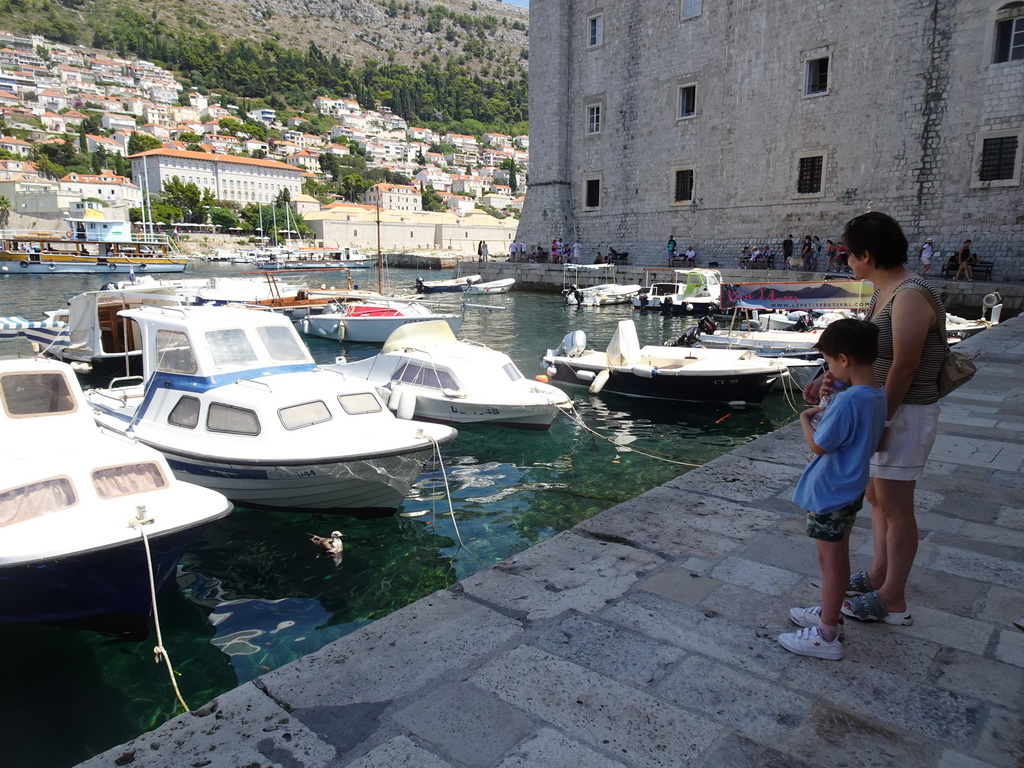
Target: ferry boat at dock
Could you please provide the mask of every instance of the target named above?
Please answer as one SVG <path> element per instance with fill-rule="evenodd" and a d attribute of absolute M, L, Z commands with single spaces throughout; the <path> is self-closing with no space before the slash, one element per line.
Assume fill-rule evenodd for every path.
<path fill-rule="evenodd" d="M 166 273 L 184 272 L 189 258 L 175 251 L 168 237 L 155 234 L 138 235 L 132 232 L 130 223 L 123 220 L 107 219 L 95 203 L 79 203 L 68 220 L 69 228 L 63 234 L 55 232 L 0 230 L 0 272 L 12 274 L 133 274 L 137 272 Z"/>

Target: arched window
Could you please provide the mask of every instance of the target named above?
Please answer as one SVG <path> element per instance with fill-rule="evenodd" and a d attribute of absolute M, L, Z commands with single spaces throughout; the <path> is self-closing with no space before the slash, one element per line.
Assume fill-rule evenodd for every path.
<path fill-rule="evenodd" d="M 1024 2 L 1016 1 L 1005 4 L 997 11 L 995 40 L 994 63 L 1024 60 Z"/>

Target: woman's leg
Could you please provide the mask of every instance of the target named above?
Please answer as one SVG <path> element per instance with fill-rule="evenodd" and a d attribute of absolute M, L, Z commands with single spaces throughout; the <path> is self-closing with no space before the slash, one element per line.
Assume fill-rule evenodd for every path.
<path fill-rule="evenodd" d="M 891 612 L 902 612 L 906 610 L 905 586 L 918 548 L 918 529 L 914 512 L 914 496 L 916 481 L 895 480 L 872 478 L 868 487 L 868 497 L 872 505 L 872 528 L 875 560 L 869 571 L 869 581 L 879 594 L 887 610 Z"/>

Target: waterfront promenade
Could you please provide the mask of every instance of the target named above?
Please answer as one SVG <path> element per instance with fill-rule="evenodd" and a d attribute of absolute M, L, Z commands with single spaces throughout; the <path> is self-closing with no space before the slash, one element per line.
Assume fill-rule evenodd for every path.
<path fill-rule="evenodd" d="M 905 627 L 847 622 L 846 659 L 836 662 L 792 656 L 775 643 L 777 634 L 790 630 L 788 607 L 815 604 L 818 567 L 813 543 L 805 534 L 804 517 L 788 502 L 807 452 L 796 424 L 756 440 L 443 591 L 437 592 L 288 666 L 278 669 L 89 762 L 82 766 L 357 768 L 646 768 L 665 766 L 800 768 L 820 765 L 919 768 L 980 768 L 1024 765 L 1024 633 L 1013 625 L 1024 617 L 1024 318 L 1017 317 L 962 343 L 962 350 L 978 356 L 978 375 L 944 401 L 939 436 L 917 496 L 921 543 L 907 597 L 915 624 Z M 865 512 L 852 534 L 853 566 L 862 569 L 870 559 L 870 520 Z"/>

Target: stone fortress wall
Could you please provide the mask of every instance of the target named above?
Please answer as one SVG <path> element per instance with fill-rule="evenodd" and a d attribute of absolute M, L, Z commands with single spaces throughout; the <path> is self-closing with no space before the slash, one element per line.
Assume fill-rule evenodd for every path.
<path fill-rule="evenodd" d="M 672 233 L 681 247 L 693 243 L 700 254 L 728 254 L 746 242 L 778 242 L 788 234 L 836 237 L 848 219 L 870 208 L 896 216 L 915 245 L 929 236 L 944 255 L 970 237 L 981 259 L 996 262 L 995 275 L 1004 280 L 1024 279 L 1024 187 L 1020 186 L 1024 145 L 1024 59 L 994 64 L 997 21 L 1024 14 L 1024 7 L 1001 0 L 894 0 L 888 3 L 855 3 L 827 0 L 813 4 L 767 0 L 620 0 L 614 4 L 597 0 L 531 0 L 531 169 L 527 199 L 518 237 L 530 244 L 579 238 L 591 250 L 628 250 L 633 263 L 664 264 L 664 244 Z M 1013 179 L 979 181 L 982 141 L 1005 136 L 1017 137 Z M 797 192 L 801 169 L 821 173 L 818 189 Z M 692 194 L 677 194 L 677 172 L 692 172 Z M 680 115 L 680 91 L 690 89 L 692 114 Z M 601 122 L 596 132 L 592 123 L 596 106 Z"/>

